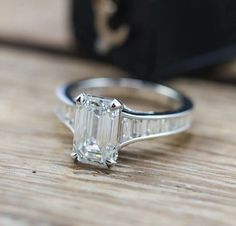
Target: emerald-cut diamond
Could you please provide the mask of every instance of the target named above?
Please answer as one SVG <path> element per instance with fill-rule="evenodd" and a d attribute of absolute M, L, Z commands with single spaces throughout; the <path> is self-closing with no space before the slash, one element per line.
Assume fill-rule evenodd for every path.
<path fill-rule="evenodd" d="M 98 164 L 105 166 L 109 166 L 115 163 L 117 159 L 118 155 L 119 141 L 118 137 L 119 133 L 119 126 L 120 116 L 122 108 L 122 104 L 115 99 L 111 99 L 84 94 L 80 94 L 76 100 L 76 107 L 75 122 L 74 131 L 73 150 L 78 160 L 83 163 Z"/>

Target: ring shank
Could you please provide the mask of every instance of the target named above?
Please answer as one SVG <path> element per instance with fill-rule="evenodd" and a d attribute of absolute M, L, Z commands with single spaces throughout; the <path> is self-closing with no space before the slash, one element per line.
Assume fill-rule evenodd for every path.
<path fill-rule="evenodd" d="M 125 112 L 133 114 L 147 115 L 161 115 L 172 114 L 185 111 L 192 109 L 193 105 L 190 99 L 179 92 L 173 89 L 166 86 L 145 81 L 127 78 L 96 78 L 92 79 L 84 80 L 72 83 L 67 86 L 65 91 L 65 95 L 69 100 L 73 101 L 73 96 L 75 96 L 80 92 L 87 90 L 93 92 L 100 88 L 100 90 L 103 89 L 115 87 L 126 88 L 131 89 L 131 88 L 143 91 L 147 90 L 151 91 L 156 94 L 162 95 L 180 103 L 180 108 L 171 111 L 159 112 L 140 112 L 134 111 L 130 109 L 124 109 Z M 76 95 L 73 95 L 74 92 Z M 148 96 L 145 97 L 148 98 Z"/>
<path fill-rule="evenodd" d="M 57 114 L 62 121 L 73 131 L 75 108 L 75 104 L 74 97 L 83 92 L 92 93 L 97 90 L 106 90 L 106 88 L 118 87 L 132 89 L 136 89 L 144 93 L 145 96 L 146 91 L 151 91 L 153 94 L 162 95 L 177 102 L 179 107 L 175 109 L 161 112 L 151 111 L 139 111 L 131 109 L 126 106 L 125 105 L 121 115 L 120 138 L 120 146 L 123 146 L 132 142 L 145 139 L 174 134 L 188 129 L 191 125 L 191 116 L 193 105 L 190 99 L 189 99 L 179 92 L 175 90 L 165 86 L 135 79 L 123 78 L 94 78 L 96 79 L 91 79 L 75 82 L 65 86 L 60 87 L 56 93 L 61 101 L 61 104 L 57 111 Z M 144 96 L 148 99 L 148 97 Z"/>

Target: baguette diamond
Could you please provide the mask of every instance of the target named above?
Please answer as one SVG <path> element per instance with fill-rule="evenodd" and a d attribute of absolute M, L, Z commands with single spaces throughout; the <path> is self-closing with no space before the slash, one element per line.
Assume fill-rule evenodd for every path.
<path fill-rule="evenodd" d="M 117 159 L 119 142 L 118 138 L 119 128 L 120 114 L 122 109 L 122 105 L 116 100 L 110 99 L 84 94 L 80 94 L 77 99 L 74 131 L 73 152 L 77 154 L 78 161 L 85 163 L 96 164 L 100 164 L 104 166 L 109 166 L 115 163 Z"/>

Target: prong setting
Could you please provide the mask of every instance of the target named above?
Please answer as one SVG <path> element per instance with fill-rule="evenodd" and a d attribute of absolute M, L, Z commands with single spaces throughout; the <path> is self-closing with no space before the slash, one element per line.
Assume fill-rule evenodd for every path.
<path fill-rule="evenodd" d="M 77 160 L 77 155 L 78 157 L 77 153 L 73 152 L 70 154 L 70 155 L 73 160 Z"/>
<path fill-rule="evenodd" d="M 114 99 L 111 103 L 111 108 L 112 110 L 116 110 L 124 107 L 123 106 L 117 99 Z"/>
<path fill-rule="evenodd" d="M 82 93 L 78 95 L 75 99 L 76 104 L 83 105 L 81 104 L 85 103 L 86 99 L 86 94 L 84 93 Z"/>
<path fill-rule="evenodd" d="M 115 165 L 116 163 L 116 161 L 110 160 L 106 160 L 106 165 L 109 169 L 112 165 Z"/>

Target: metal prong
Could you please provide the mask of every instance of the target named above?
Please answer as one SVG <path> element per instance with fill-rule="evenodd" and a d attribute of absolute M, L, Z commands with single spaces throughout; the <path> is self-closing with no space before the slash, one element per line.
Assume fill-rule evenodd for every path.
<path fill-rule="evenodd" d="M 76 160 L 77 158 L 77 153 L 73 152 L 69 155 L 71 155 L 72 159 Z"/>
<path fill-rule="evenodd" d="M 106 164 L 109 169 L 112 165 L 116 164 L 116 162 L 115 161 L 107 160 L 106 159 Z"/>
<path fill-rule="evenodd" d="M 116 99 L 114 99 L 111 104 L 111 108 L 114 109 L 114 110 L 122 107 L 122 104 Z"/>
<path fill-rule="evenodd" d="M 78 95 L 75 99 L 76 104 L 83 104 L 84 103 L 86 94 L 84 93 L 82 93 Z"/>

